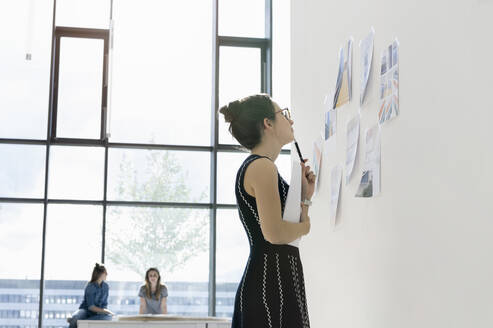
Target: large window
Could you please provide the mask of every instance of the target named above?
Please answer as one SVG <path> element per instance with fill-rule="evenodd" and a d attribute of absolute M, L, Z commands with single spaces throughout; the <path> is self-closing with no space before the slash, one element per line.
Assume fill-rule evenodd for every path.
<path fill-rule="evenodd" d="M 159 1 L 66 0 L 48 1 L 19 0 L 0 3 L 0 29 L 16 33 L 3 33 L 0 57 L 0 88 L 5 91 L 0 100 L 0 252 L 4 257 L 0 266 L 0 326 L 33 327 L 66 327 L 66 317 L 77 309 L 95 262 L 103 262 L 107 265 L 110 288 L 109 307 L 118 314 L 136 314 L 139 306 L 137 292 L 148 266 L 158 267 L 169 291 L 168 310 L 174 314 L 231 316 L 237 287 L 248 256 L 249 246 L 237 213 L 234 195 L 234 180 L 237 169 L 248 154 L 241 151 L 217 109 L 233 100 L 259 92 L 271 94 L 281 107 L 289 106 L 289 2 L 282 0 L 219 0 Z M 289 150 L 284 149 L 276 164 L 286 180 L 290 177 Z"/>

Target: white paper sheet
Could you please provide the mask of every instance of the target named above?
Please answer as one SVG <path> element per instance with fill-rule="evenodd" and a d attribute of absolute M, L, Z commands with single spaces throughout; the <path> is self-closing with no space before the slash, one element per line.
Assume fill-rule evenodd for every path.
<path fill-rule="evenodd" d="M 361 65 L 362 71 L 361 69 L 360 86 L 360 106 L 363 104 L 366 93 L 367 88 L 372 65 L 373 51 L 374 39 L 375 31 L 373 27 L 372 27 L 370 32 L 364 39 L 360 41 Z"/>
<path fill-rule="evenodd" d="M 347 131 L 346 154 L 346 160 L 345 164 L 346 170 L 346 185 L 349 184 L 351 176 L 353 171 L 357 153 L 358 147 L 359 136 L 360 124 L 360 115 L 358 114 L 349 121 L 347 125 Z"/>
<path fill-rule="evenodd" d="M 357 192 L 355 196 L 358 197 L 372 197 L 378 195 L 380 192 L 380 169 L 381 153 L 380 128 L 378 124 L 366 131 L 366 135 L 365 142 L 366 146 L 365 155 L 365 161 L 361 181 Z"/>
<path fill-rule="evenodd" d="M 292 144 L 291 155 L 291 179 L 283 215 L 283 220 L 286 221 L 295 223 L 300 222 L 301 210 L 301 205 L 302 179 L 301 181 L 302 168 L 300 164 L 300 161 L 295 148 Z M 298 247 L 300 239 L 298 239 L 288 244 L 290 245 Z"/>
<path fill-rule="evenodd" d="M 337 218 L 338 206 L 340 196 L 340 192 L 342 179 L 342 165 L 338 164 L 332 169 L 331 174 L 331 178 L 330 201 L 330 224 L 333 230 L 335 228 L 336 218 Z"/>

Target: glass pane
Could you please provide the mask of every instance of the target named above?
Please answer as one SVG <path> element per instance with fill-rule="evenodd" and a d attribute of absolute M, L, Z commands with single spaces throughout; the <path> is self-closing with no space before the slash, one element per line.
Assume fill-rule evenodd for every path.
<path fill-rule="evenodd" d="M 60 56 L 59 79 L 57 117 L 57 137 L 100 139 L 101 127 L 102 95 L 103 62 L 104 52 L 104 41 L 100 39 L 92 39 L 72 38 L 62 37 L 60 43 Z"/>
<path fill-rule="evenodd" d="M 224 36 L 258 37 L 262 38 L 265 37 L 265 6 L 266 0 L 219 0 L 218 16 L 219 24 L 219 35 Z"/>
<path fill-rule="evenodd" d="M 39 294 L 39 283 L 41 267 L 41 255 L 43 216 L 43 204 L 9 204 L 1 203 L 0 208 L 0 251 L 1 255 L 0 268 L 0 298 L 1 308 L 0 325 L 7 327 L 37 327 L 38 320 Z"/>
<path fill-rule="evenodd" d="M 210 152 L 202 152 L 170 151 L 152 150 L 110 149 L 109 154 L 108 189 L 108 199 L 113 200 L 185 202 L 198 202 L 205 203 L 209 202 L 210 186 Z"/>
<path fill-rule="evenodd" d="M 53 205 L 48 205 L 45 263 L 45 291 L 44 298 L 43 327 L 67 326 L 66 317 L 77 310 L 83 299 L 84 287 L 91 277 L 92 270 L 96 262 L 101 262 L 102 242 L 102 207 L 85 205 Z M 112 272 L 108 270 L 108 278 Z"/>
<path fill-rule="evenodd" d="M 161 275 L 161 281 L 168 287 L 168 313 L 195 316 L 206 316 L 208 312 L 209 243 L 209 210 L 203 210 L 180 208 L 120 207 L 108 207 L 107 217 L 106 260 L 110 271 L 111 280 L 118 281 L 111 284 L 112 288 L 111 309 L 119 314 L 133 314 L 138 313 L 139 305 L 138 290 L 145 278 L 145 271 L 150 267 L 157 267 Z"/>
<path fill-rule="evenodd" d="M 237 209 L 222 209 L 217 211 L 217 239 L 216 292 L 216 310 L 217 316 L 226 317 L 231 317 L 233 312 L 235 295 L 244 270 L 246 265 L 249 253 L 249 245 L 247 236 L 239 217 Z"/>
<path fill-rule="evenodd" d="M 110 0 L 57 0 L 56 17 L 56 25 L 59 26 L 93 28 L 102 28 L 106 29 L 109 28 L 110 14 Z"/>
<path fill-rule="evenodd" d="M 290 77 L 291 79 L 290 61 L 290 2 L 283 0 L 273 0 L 273 52 L 273 61 L 272 65 L 273 75 L 273 99 L 279 104 L 281 108 L 290 107 Z"/>
<path fill-rule="evenodd" d="M 250 154 L 248 153 L 237 153 L 219 152 L 218 157 L 217 191 L 217 201 L 221 204 L 236 204 L 235 188 L 236 176 L 238 170 L 243 162 Z M 291 168 L 290 155 L 280 154 L 275 163 L 281 176 L 289 183 L 290 179 Z"/>
<path fill-rule="evenodd" d="M 92 147 L 73 147 L 53 146 L 50 151 L 49 195 L 50 198 L 59 199 L 81 199 L 100 200 L 103 198 L 104 176 L 104 149 Z"/>
<path fill-rule="evenodd" d="M 46 139 L 49 92 L 52 21 L 53 1 L 16 0 L 16 1 L 0 1 L 0 21 L 1 41 L 0 64 L 0 88 L 1 92 L 0 103 L 0 138 L 21 138 Z M 31 60 L 26 60 L 26 54 L 30 55 Z"/>
<path fill-rule="evenodd" d="M 0 178 L 0 197 L 38 198 L 44 198 L 45 163 L 46 157 L 45 146 L 19 145 L 10 145 L 4 144 L 0 146 Z"/>
<path fill-rule="evenodd" d="M 168 144 L 201 145 L 210 145 L 212 76 L 212 1 L 195 0 L 179 1 L 144 0 L 146 1 L 114 1 L 115 30 L 114 35 L 114 49 L 112 69 L 111 111 L 110 128 L 112 141 Z"/>
<path fill-rule="evenodd" d="M 280 108 L 291 108 L 290 89 L 291 78 L 290 61 L 290 2 L 283 0 L 273 0 L 273 37 L 272 44 L 273 50 L 272 73 L 272 77 L 273 81 L 272 85 L 273 93 L 273 100 L 277 102 Z M 286 145 L 282 149 L 290 149 L 290 145 Z M 296 123 L 294 126 L 296 133 Z M 292 114 L 295 110 L 291 109 Z"/>
<path fill-rule="evenodd" d="M 240 153 L 218 152 L 218 158 L 217 163 L 218 167 L 217 172 L 217 202 L 221 204 L 236 204 L 235 190 L 236 175 L 238 170 L 243 162 L 250 154 L 248 153 Z"/>
<path fill-rule="evenodd" d="M 220 47 L 219 98 L 219 107 L 226 105 L 230 102 L 253 94 L 257 94 L 261 92 L 261 50 L 257 48 Z M 225 123 L 223 115 L 221 113 L 219 123 L 219 142 L 223 144 L 238 144 L 233 138 L 228 130 L 229 124 Z"/>

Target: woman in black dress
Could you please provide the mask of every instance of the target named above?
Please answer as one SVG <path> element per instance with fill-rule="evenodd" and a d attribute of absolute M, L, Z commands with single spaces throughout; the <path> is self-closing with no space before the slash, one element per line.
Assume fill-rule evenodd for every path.
<path fill-rule="evenodd" d="M 239 216 L 247 235 L 250 246 L 250 255 L 236 294 L 232 328 L 309 328 L 309 323 L 302 266 L 298 248 L 287 244 L 310 232 L 310 220 L 308 216 L 308 205 L 314 190 L 315 176 L 303 162 L 302 187 L 301 221 L 297 223 L 283 221 L 282 216 L 289 186 L 279 174 L 274 163 L 284 145 L 294 141 L 291 116 L 288 109 L 282 109 L 266 95 L 256 95 L 232 102 L 219 110 L 230 125 L 229 130 L 238 142 L 252 152 L 238 170 L 235 187 Z"/>

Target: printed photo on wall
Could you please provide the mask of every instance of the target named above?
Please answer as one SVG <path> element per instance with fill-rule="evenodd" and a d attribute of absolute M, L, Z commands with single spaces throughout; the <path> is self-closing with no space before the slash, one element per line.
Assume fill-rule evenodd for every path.
<path fill-rule="evenodd" d="M 325 113 L 324 135 L 324 139 L 327 140 L 336 133 L 337 119 L 337 114 L 336 110 L 330 110 Z"/>
<path fill-rule="evenodd" d="M 378 121 L 380 125 L 390 120 L 399 115 L 399 70 L 398 59 L 399 43 L 396 38 L 393 43 L 388 46 L 381 56 L 380 79 L 380 103 L 378 113 Z"/>
<path fill-rule="evenodd" d="M 352 48 L 353 40 L 354 39 L 350 38 L 347 43 L 345 50 L 342 46 L 339 51 L 339 62 L 338 74 L 336 82 L 336 88 L 334 94 L 333 108 L 337 108 L 341 106 L 350 102 L 352 95 Z"/>
<path fill-rule="evenodd" d="M 359 45 L 361 57 L 360 56 L 361 64 L 360 89 L 360 107 L 363 103 L 366 95 L 369 79 L 370 74 L 372 66 L 373 52 L 374 39 L 375 31 L 372 26 L 370 33 L 362 40 L 361 40 Z"/>
<path fill-rule="evenodd" d="M 314 142 L 313 147 L 313 152 L 312 169 L 316 177 L 315 180 L 315 191 L 317 191 L 319 187 L 320 181 L 320 176 L 322 157 L 322 146 L 323 140 L 319 139 L 318 139 Z"/>
<path fill-rule="evenodd" d="M 356 193 L 355 197 L 372 197 L 378 195 L 380 192 L 380 180 L 381 158 L 380 126 L 377 124 L 367 130 L 366 133 L 365 147 L 366 145 L 365 154 L 365 162 L 363 167 L 363 171 L 359 187 Z"/>

